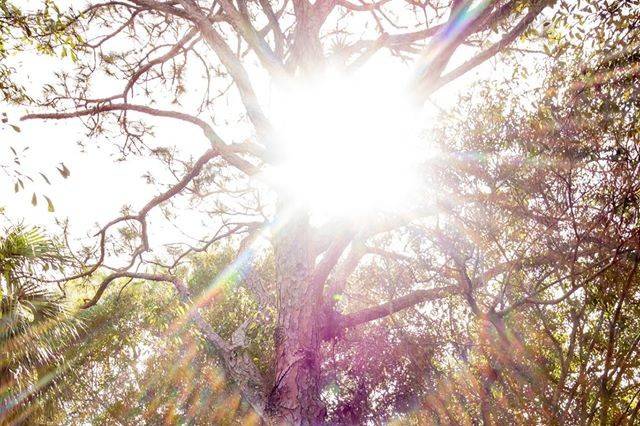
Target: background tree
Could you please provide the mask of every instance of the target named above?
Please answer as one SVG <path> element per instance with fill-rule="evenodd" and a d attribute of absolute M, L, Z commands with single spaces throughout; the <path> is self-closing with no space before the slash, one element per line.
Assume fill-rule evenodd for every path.
<path fill-rule="evenodd" d="M 29 414 L 29 405 L 25 402 L 32 401 L 44 390 L 51 387 L 64 373 L 63 358 L 60 350 L 63 345 L 75 339 L 79 324 L 70 314 L 64 297 L 38 281 L 38 276 L 50 268 L 61 268 L 65 260 L 55 242 L 46 238 L 35 228 L 14 227 L 6 230 L 6 234 L 0 242 L 0 270 L 1 274 L 0 289 L 0 346 L 2 350 L 0 360 L 0 418 L 4 421 L 16 421 Z"/>
<path fill-rule="evenodd" d="M 189 306 L 175 303 L 175 288 L 138 280 L 130 280 L 125 287 L 109 289 L 99 305 L 81 313 L 85 331 L 64 351 L 70 365 L 69 373 L 62 378 L 54 391 L 41 398 L 43 407 L 32 421 L 74 424 L 85 422 L 100 424 L 158 424 L 235 424 L 239 421 L 249 424 L 258 424 L 260 419 L 247 404 L 242 403 L 240 392 L 228 378 L 218 357 L 198 332 L 185 321 L 184 314 Z M 248 292 L 229 283 L 221 288 L 214 301 L 202 306 L 203 316 L 215 332 L 231 340 L 234 332 L 247 318 L 252 318 L 252 326 L 247 329 L 247 335 L 251 340 L 248 351 L 265 377 L 273 373 L 270 369 L 273 321 L 266 321 Z M 213 253 L 197 255 L 190 263 L 193 273 L 184 283 L 194 292 L 207 286 L 211 275 L 220 272 L 232 258 L 232 251 L 219 247 Z M 79 297 L 84 291 L 80 284 L 69 289 Z"/>

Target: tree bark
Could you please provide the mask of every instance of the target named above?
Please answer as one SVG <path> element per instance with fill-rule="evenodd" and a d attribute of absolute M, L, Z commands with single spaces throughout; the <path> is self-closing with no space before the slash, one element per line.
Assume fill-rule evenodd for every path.
<path fill-rule="evenodd" d="M 315 257 L 312 251 L 310 226 L 307 212 L 295 212 L 286 224 L 286 232 L 274 236 L 274 241 L 278 298 L 278 316 L 275 334 L 276 355 L 275 382 L 268 397 L 266 410 L 268 415 L 275 424 L 314 425 L 323 423 L 326 412 L 324 405 L 320 398 L 320 355 L 322 320 L 322 304 L 318 302 L 322 289 L 314 288 L 311 279 L 314 267 Z"/>

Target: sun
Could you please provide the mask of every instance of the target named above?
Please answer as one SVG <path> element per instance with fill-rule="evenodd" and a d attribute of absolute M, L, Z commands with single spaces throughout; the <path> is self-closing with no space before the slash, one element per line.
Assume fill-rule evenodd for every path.
<path fill-rule="evenodd" d="M 323 75 L 294 82 L 273 94 L 271 112 L 283 158 L 269 173 L 280 187 L 289 191 L 296 200 L 318 215 L 341 216 L 354 216 L 402 208 L 409 201 L 409 197 L 418 180 L 418 169 L 424 149 L 420 149 L 420 123 L 418 111 L 401 85 L 392 82 L 402 80 L 391 74 L 368 72 L 348 75 L 330 71 Z"/>

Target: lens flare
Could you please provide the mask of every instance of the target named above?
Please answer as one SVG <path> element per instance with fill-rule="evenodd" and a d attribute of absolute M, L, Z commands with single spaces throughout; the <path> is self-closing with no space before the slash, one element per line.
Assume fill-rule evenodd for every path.
<path fill-rule="evenodd" d="M 278 143 L 282 151 L 282 160 L 268 173 L 278 186 L 290 192 L 297 201 L 305 205 L 314 213 L 329 216 L 357 215 L 383 210 L 395 210 L 405 201 L 416 180 L 418 125 L 417 112 L 413 108 L 401 85 L 388 83 L 392 75 L 361 74 L 348 76 L 337 73 L 329 73 L 320 77 L 297 82 L 274 94 L 271 112 L 277 129 Z"/>

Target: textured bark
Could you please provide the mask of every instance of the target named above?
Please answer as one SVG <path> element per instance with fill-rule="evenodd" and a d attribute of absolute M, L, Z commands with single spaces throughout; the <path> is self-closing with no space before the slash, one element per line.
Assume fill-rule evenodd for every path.
<path fill-rule="evenodd" d="M 305 213 L 298 212 L 288 223 L 287 232 L 277 236 L 275 240 L 276 272 L 278 287 L 278 299 L 279 313 L 275 337 L 276 351 L 276 367 L 275 382 L 269 395 L 266 408 L 269 417 L 277 424 L 312 425 L 323 423 L 326 411 L 320 397 L 320 347 L 322 340 L 320 333 L 322 327 L 321 314 L 321 303 L 316 303 L 320 289 L 314 288 L 311 280 L 314 264 L 314 257 L 312 253 L 308 217 Z"/>

